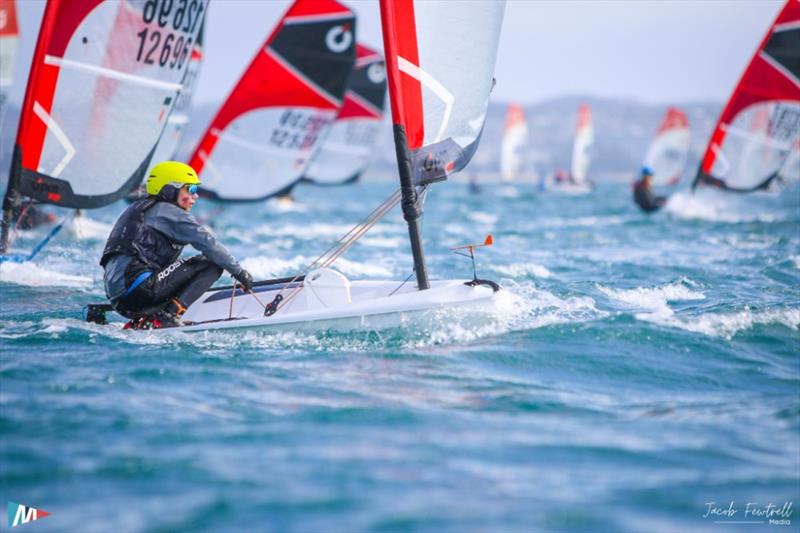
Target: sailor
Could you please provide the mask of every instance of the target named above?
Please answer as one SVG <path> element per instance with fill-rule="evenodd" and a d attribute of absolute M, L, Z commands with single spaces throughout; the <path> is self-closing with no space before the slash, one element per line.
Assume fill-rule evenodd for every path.
<path fill-rule="evenodd" d="M 201 183 L 194 169 L 180 162 L 168 161 L 154 166 L 146 181 L 147 196 L 131 204 L 118 219 L 107 241 L 100 263 L 105 268 L 104 283 L 107 296 L 116 310 L 132 320 L 127 327 L 142 328 L 180 326 L 182 313 L 196 300 L 227 270 L 248 292 L 252 290 L 253 280 L 251 276 L 216 238 L 189 213 L 198 197 L 197 186 Z M 188 243 L 203 254 L 186 259 L 180 258 L 183 249 Z"/>
<path fill-rule="evenodd" d="M 645 166 L 641 170 L 640 179 L 634 184 L 633 197 L 635 202 L 644 212 L 649 213 L 657 211 L 666 204 L 667 198 L 662 196 L 656 196 L 653 190 L 653 172 L 650 167 Z"/>

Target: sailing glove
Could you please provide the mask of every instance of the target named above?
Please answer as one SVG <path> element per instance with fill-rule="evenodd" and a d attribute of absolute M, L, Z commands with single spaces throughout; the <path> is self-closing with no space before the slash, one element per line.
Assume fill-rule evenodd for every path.
<path fill-rule="evenodd" d="M 248 292 L 252 291 L 254 282 L 253 278 L 247 270 L 243 269 L 241 271 L 233 275 L 233 278 L 241 284 L 244 289 Z"/>

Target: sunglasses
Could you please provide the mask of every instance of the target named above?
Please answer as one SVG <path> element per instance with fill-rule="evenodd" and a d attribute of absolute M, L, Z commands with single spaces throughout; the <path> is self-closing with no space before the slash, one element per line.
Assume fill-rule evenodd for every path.
<path fill-rule="evenodd" d="M 190 184 L 192 185 L 187 185 L 186 188 L 187 192 L 192 195 L 196 195 L 198 192 L 198 186 L 195 184 Z"/>

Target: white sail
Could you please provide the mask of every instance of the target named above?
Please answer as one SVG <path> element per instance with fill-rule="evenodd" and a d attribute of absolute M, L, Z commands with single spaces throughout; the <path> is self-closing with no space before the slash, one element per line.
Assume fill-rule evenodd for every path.
<path fill-rule="evenodd" d="M 335 122 L 320 148 L 313 158 L 304 177 L 307 181 L 324 185 L 336 185 L 353 182 L 365 171 L 375 155 L 375 146 L 379 137 L 386 97 L 386 82 L 385 63 L 382 55 L 359 43 L 357 47 L 357 57 L 355 65 L 348 79 L 348 85 L 343 104 Z"/>
<path fill-rule="evenodd" d="M 678 182 L 685 168 L 688 157 L 690 145 L 690 133 L 687 116 L 681 110 L 669 107 L 654 139 L 649 148 L 645 158 L 644 164 L 652 169 L 654 176 L 654 184 L 658 186 L 673 185 Z"/>
<path fill-rule="evenodd" d="M 182 83 L 182 89 L 177 97 L 175 105 L 167 120 L 166 126 L 152 159 L 154 163 L 174 159 L 179 148 L 189 121 L 189 115 L 191 100 L 203 57 L 202 44 L 202 33 L 194 47 L 185 77 Z"/>
<path fill-rule="evenodd" d="M 582 104 L 579 110 L 579 117 L 573 147 L 571 171 L 571 178 L 574 183 L 582 183 L 586 181 L 589 167 L 591 160 L 591 151 L 594 141 L 594 131 L 590 109 L 587 104 Z"/>
<path fill-rule="evenodd" d="M 528 142 L 528 128 L 523 108 L 517 104 L 512 104 L 508 106 L 501 147 L 501 158 L 500 163 L 501 179 L 506 182 L 516 180 L 523 171 L 525 163 L 525 152 Z"/>

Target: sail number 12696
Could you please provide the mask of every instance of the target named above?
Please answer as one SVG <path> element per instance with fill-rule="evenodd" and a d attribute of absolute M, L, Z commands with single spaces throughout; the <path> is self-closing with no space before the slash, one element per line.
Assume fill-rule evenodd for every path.
<path fill-rule="evenodd" d="M 192 51 L 192 39 L 198 22 L 202 20 L 205 2 L 196 0 L 148 0 L 143 5 L 142 16 L 143 22 L 149 26 L 153 23 L 157 23 L 158 29 L 147 27 L 136 34 L 140 40 L 136 60 L 148 64 L 157 64 L 162 67 L 181 68 Z M 179 32 L 178 36 L 172 31 Z"/>

